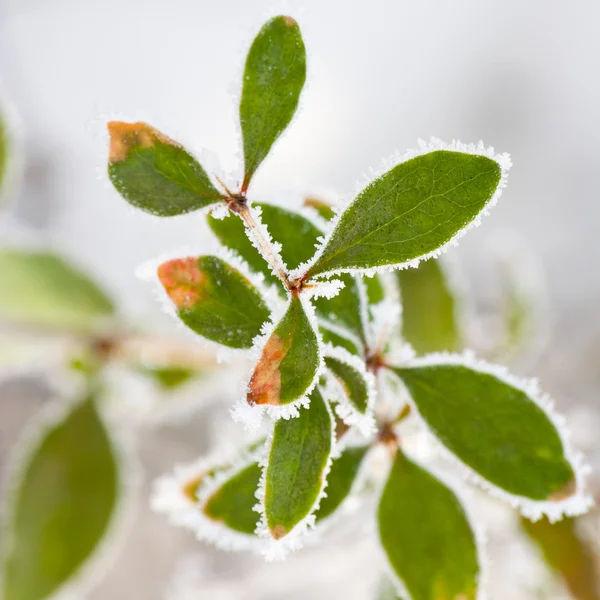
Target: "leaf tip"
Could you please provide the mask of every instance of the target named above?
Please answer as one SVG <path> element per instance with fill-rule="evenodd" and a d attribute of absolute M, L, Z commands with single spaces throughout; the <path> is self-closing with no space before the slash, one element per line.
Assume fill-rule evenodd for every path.
<path fill-rule="evenodd" d="M 189 309 L 196 305 L 201 298 L 201 289 L 206 278 L 196 258 L 189 257 L 187 258 L 173 259 L 161 264 L 158 268 L 157 274 L 160 281 L 168 295 L 178 309 Z"/>
<path fill-rule="evenodd" d="M 578 489 L 577 481 L 575 477 L 573 477 L 562 487 L 556 491 L 551 494 L 547 499 L 551 502 L 560 502 L 565 500 L 573 496 L 577 493 Z"/>
<path fill-rule="evenodd" d="M 293 27 L 298 25 L 297 21 L 293 18 L 290 16 L 284 15 L 280 18 L 282 18 L 283 23 L 289 27 Z"/>
<path fill-rule="evenodd" d="M 275 540 L 279 540 L 286 536 L 288 532 L 284 526 L 280 524 L 278 524 L 273 527 L 270 527 L 270 531 L 272 536 Z"/>
<path fill-rule="evenodd" d="M 129 155 L 133 148 L 149 148 L 160 142 L 175 146 L 180 146 L 176 142 L 146 123 L 142 122 L 128 123 L 120 121 L 111 121 L 107 123 L 107 127 L 110 139 L 109 148 L 109 163 L 112 164 L 124 161 Z"/>

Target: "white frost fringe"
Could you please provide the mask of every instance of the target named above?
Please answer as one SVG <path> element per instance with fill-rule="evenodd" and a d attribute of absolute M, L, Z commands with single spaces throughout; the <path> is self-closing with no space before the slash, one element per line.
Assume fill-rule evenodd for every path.
<path fill-rule="evenodd" d="M 317 339 L 318 357 L 318 366 L 314 378 L 302 396 L 296 400 L 287 404 L 278 406 L 270 405 L 259 405 L 251 406 L 246 400 L 250 381 L 257 363 L 262 355 L 264 349 L 279 322 L 289 307 L 291 300 L 283 311 L 277 311 L 272 314 L 272 320 L 263 324 L 261 335 L 254 340 L 254 345 L 250 351 L 253 357 L 253 365 L 240 393 L 240 398 L 231 409 L 231 415 L 234 421 L 241 422 L 248 431 L 255 433 L 262 423 L 265 415 L 274 420 L 296 418 L 301 408 L 308 408 L 310 404 L 310 395 L 316 386 L 323 371 L 322 341 L 314 309 L 308 298 L 299 293 L 300 300 Z"/>
<path fill-rule="evenodd" d="M 229 458 L 218 453 L 199 459 L 189 465 L 178 465 L 171 474 L 163 475 L 154 482 L 151 504 L 152 509 L 167 516 L 171 524 L 193 531 L 198 540 L 208 542 L 225 551 L 250 551 L 260 553 L 261 541 L 253 535 L 249 535 L 230 529 L 220 522 L 208 518 L 202 511 L 203 506 L 221 486 L 239 472 L 253 463 L 260 460 L 261 450 L 251 451 L 244 450 Z M 196 493 L 198 501 L 194 502 L 183 491 L 186 484 L 200 476 L 205 476 Z M 210 476 L 205 474 L 212 468 L 229 463 L 228 467 Z"/>
<path fill-rule="evenodd" d="M 331 357 L 345 364 L 360 374 L 366 382 L 368 398 L 366 411 L 362 413 L 356 409 L 345 392 L 343 385 L 339 382 L 337 377 L 326 370 L 327 384 L 324 391 L 326 399 L 336 403 L 335 412 L 344 423 L 351 427 L 355 427 L 365 438 L 371 438 L 376 430 L 374 414 L 374 408 L 377 395 L 376 381 L 374 375 L 366 370 L 364 361 L 342 348 L 325 343 L 323 350 L 325 357 Z"/>
<path fill-rule="evenodd" d="M 581 453 L 574 451 L 570 439 L 570 433 L 566 427 L 565 418 L 555 412 L 553 400 L 540 390 L 538 380 L 519 378 L 509 373 L 505 367 L 491 364 L 477 358 L 472 351 L 466 351 L 462 354 L 433 353 L 407 362 L 405 366 L 412 367 L 434 366 L 439 364 L 465 366 L 474 370 L 491 375 L 503 382 L 523 392 L 544 411 L 556 429 L 563 445 L 565 456 L 573 467 L 577 488 L 577 493 L 561 501 L 536 501 L 509 493 L 486 480 L 463 462 L 440 442 L 430 431 L 425 421 L 421 416 L 416 405 L 408 394 L 415 413 L 431 436 L 433 442 L 441 451 L 444 456 L 460 467 L 468 481 L 476 484 L 493 496 L 519 509 L 522 515 L 534 521 L 545 515 L 552 523 L 566 516 L 575 516 L 585 513 L 593 504 L 593 499 L 585 493 L 585 480 L 590 471 Z"/>
<path fill-rule="evenodd" d="M 493 147 L 486 147 L 481 140 L 478 144 L 464 144 L 456 140 L 446 143 L 436 138 L 432 137 L 429 142 L 418 140 L 418 149 L 409 150 L 403 154 L 396 153 L 386 160 L 379 169 L 371 169 L 368 178 L 362 182 L 353 200 L 345 205 L 335 207 L 336 215 L 329 225 L 325 238 L 314 256 L 307 262 L 301 265 L 290 273 L 291 278 L 302 278 L 310 268 L 318 262 L 341 219 L 344 213 L 356 199 L 361 191 L 375 179 L 379 177 L 392 168 L 415 157 L 439 150 L 450 150 L 475 155 L 483 155 L 495 161 L 501 169 L 501 179 L 492 197 L 486 204 L 482 211 L 469 223 L 455 234 L 450 240 L 440 247 L 415 259 L 402 263 L 362 269 L 358 267 L 337 269 L 320 274 L 319 277 L 328 277 L 344 272 L 372 275 L 378 272 L 417 267 L 420 261 L 439 256 L 452 246 L 456 246 L 460 238 L 473 228 L 479 226 L 482 216 L 487 215 L 489 211 L 497 202 L 507 182 L 508 175 L 512 162 L 508 153 L 496 154 Z"/>
<path fill-rule="evenodd" d="M 303 547 L 304 542 L 308 535 L 315 527 L 315 513 L 319 508 L 321 501 L 326 495 L 327 480 L 334 458 L 337 454 L 335 435 L 335 422 L 328 403 L 325 400 L 331 423 L 331 446 L 332 450 L 329 456 L 322 475 L 322 487 L 316 500 L 307 515 L 294 526 L 283 538 L 276 540 L 272 537 L 267 522 L 265 502 L 266 477 L 273 439 L 273 434 L 269 435 L 265 444 L 264 452 L 259 463 L 263 469 L 256 495 L 258 502 L 253 509 L 260 514 L 260 520 L 256 529 L 256 534 L 262 542 L 259 549 L 267 561 L 283 560 L 290 553 Z"/>

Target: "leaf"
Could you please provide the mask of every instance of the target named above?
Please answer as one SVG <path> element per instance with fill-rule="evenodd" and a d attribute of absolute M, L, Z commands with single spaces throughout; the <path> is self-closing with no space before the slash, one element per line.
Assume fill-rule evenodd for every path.
<path fill-rule="evenodd" d="M 0 319 L 32 325 L 58 328 L 79 331 L 95 330 L 114 314 L 114 305 L 105 293 L 83 272 L 59 256 L 49 252 L 11 249 L 1 249 L 0 254 Z"/>
<path fill-rule="evenodd" d="M 276 422 L 266 470 L 264 503 L 267 526 L 273 538 L 279 540 L 285 536 L 306 517 L 311 514 L 325 484 L 325 474 L 332 448 L 333 438 L 333 421 L 321 394 L 316 388 L 312 394 L 309 408 L 301 411 L 299 417 L 287 420 L 281 419 Z"/>
<path fill-rule="evenodd" d="M 253 535 L 260 518 L 258 513 L 252 509 L 258 503 L 255 494 L 258 488 L 262 471 L 257 462 L 253 462 L 228 479 L 207 499 L 202 508 L 203 513 L 212 520 L 220 522 L 227 527 L 241 533 Z"/>
<path fill-rule="evenodd" d="M 247 400 L 250 405 L 285 405 L 302 398 L 315 380 L 319 367 L 319 346 L 317 337 L 301 303 L 297 295 L 292 295 L 287 311 L 269 338 L 263 349 L 248 386 Z"/>
<path fill-rule="evenodd" d="M 304 199 L 304 206 L 309 207 L 315 210 L 319 215 L 323 219 L 327 221 L 331 220 L 335 217 L 335 213 L 331 205 L 323 201 L 316 198 L 309 197 Z"/>
<path fill-rule="evenodd" d="M 187 213 L 210 205 L 221 200 L 224 196 L 216 190 L 205 171 L 192 155 L 178 143 L 144 122 L 128 123 L 113 121 L 108 123 L 110 139 L 108 172 L 111 180 L 116 189 L 130 204 L 147 212 L 160 216 L 172 216 Z"/>
<path fill-rule="evenodd" d="M 347 274 L 343 274 L 338 277 L 344 284 L 344 286 L 337 295 L 330 299 L 322 297 L 313 299 L 313 303 L 318 315 L 322 318 L 333 324 L 347 329 L 366 345 L 366 340 L 361 315 L 361 311 L 360 296 L 357 282 L 353 276 Z"/>
<path fill-rule="evenodd" d="M 321 521 L 330 516 L 336 511 L 351 492 L 358 474 L 361 466 L 369 448 L 366 445 L 361 447 L 349 447 L 344 450 L 338 458 L 334 460 L 327 478 L 327 488 L 325 497 L 321 500 L 319 508 L 315 514 L 317 522 Z"/>
<path fill-rule="evenodd" d="M 577 485 L 573 469 L 566 457 L 560 436 L 550 418 L 528 393 L 506 382 L 494 374 L 459 364 L 434 364 L 429 366 L 414 366 L 394 369 L 408 389 L 419 413 L 441 443 L 471 469 L 492 484 L 512 494 L 537 501 L 559 502 L 575 494 Z"/>
<path fill-rule="evenodd" d="M 385 297 L 385 289 L 381 280 L 379 276 L 376 275 L 372 277 L 363 277 L 362 279 L 365 285 L 367 297 L 369 304 L 377 304 L 383 301 Z"/>
<path fill-rule="evenodd" d="M 402 333 L 404 338 L 418 354 L 441 351 L 455 351 L 460 349 L 461 343 L 456 314 L 456 303 L 443 271 L 440 261 L 431 259 L 420 263 L 417 268 L 401 270 L 397 272 L 397 280 L 400 288 L 403 314 Z"/>
<path fill-rule="evenodd" d="M 199 375 L 199 372 L 185 367 L 148 367 L 140 364 L 139 370 L 153 379 L 163 390 L 172 391 L 179 388 L 191 380 Z"/>
<path fill-rule="evenodd" d="M 600 575 L 598 567 L 598 559 L 594 551 L 593 545 L 577 532 L 577 519 L 567 518 L 555 523 L 550 523 L 547 517 L 535 522 L 522 518 L 521 524 L 525 532 L 536 544 L 543 555 L 549 567 L 563 579 L 571 595 L 578 600 L 600 600 Z"/>
<path fill-rule="evenodd" d="M 296 110 L 301 92 L 306 78 L 306 62 L 305 49 L 299 27 L 295 20 L 287 16 L 278 16 L 267 22 L 262 28 L 253 42 L 246 60 L 240 106 L 240 118 L 243 140 L 245 172 L 242 190 L 246 190 L 253 175 L 268 153 L 274 143 L 290 122 Z"/>
<path fill-rule="evenodd" d="M 419 258 L 424 258 L 443 247 L 472 222 L 492 199 L 501 182 L 501 168 L 497 162 L 487 157 L 446 150 L 436 150 L 401 163 L 368 185 L 344 211 L 318 257 L 304 275 L 303 279 L 359 269 L 365 270 L 387 266 L 401 266 Z"/>
<path fill-rule="evenodd" d="M 369 388 L 364 375 L 349 364 L 331 356 L 326 356 L 324 360 L 326 366 L 333 375 L 340 385 L 346 397 L 354 410 L 362 414 L 367 413 L 369 406 Z"/>
<path fill-rule="evenodd" d="M 462 506 L 452 491 L 430 474 L 398 451 L 380 500 L 378 511 L 379 536 L 393 571 L 406 588 L 412 600 L 474 600 L 477 596 L 477 583 L 480 569 L 474 536 Z"/>
<path fill-rule="evenodd" d="M 106 532 L 116 507 L 118 492 L 118 468 L 114 451 L 93 399 L 89 398 L 73 408 L 63 421 L 47 429 L 23 464 L 23 469 L 11 498 L 7 537 L 7 551 L 4 567 L 4 598 L 14 600 L 40 600 L 51 595 L 77 572 L 98 546 Z"/>
<path fill-rule="evenodd" d="M 361 352 L 356 344 L 348 338 L 325 327 L 320 327 L 320 331 L 323 343 L 328 343 L 335 347 L 343 348 L 354 355 L 361 356 Z"/>
<path fill-rule="evenodd" d="M 239 271 L 215 256 L 202 256 L 169 260 L 158 267 L 158 276 L 168 295 L 176 307 L 179 318 L 189 327 L 198 334 L 217 343 L 234 348 L 250 348 L 255 337 L 260 333 L 263 323 L 269 319 L 270 311 L 257 290 Z"/>

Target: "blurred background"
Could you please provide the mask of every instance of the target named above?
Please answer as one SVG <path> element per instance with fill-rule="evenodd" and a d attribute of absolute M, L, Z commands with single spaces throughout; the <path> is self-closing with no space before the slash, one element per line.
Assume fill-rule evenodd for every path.
<path fill-rule="evenodd" d="M 246 49 L 266 17 L 288 12 L 299 21 L 308 51 L 308 81 L 297 117 L 256 176 L 253 199 L 292 202 L 305 192 L 349 199 L 366 174 L 394 151 L 415 147 L 418 137 L 485 143 L 512 155 L 514 166 L 499 206 L 452 252 L 458 258 L 484 311 L 486 300 L 486 250 L 505 239 L 516 240 L 539 269 L 544 291 L 545 345 L 534 358 L 512 366 L 520 373 L 537 375 L 568 418 L 576 444 L 600 470 L 600 321 L 597 316 L 600 293 L 600 204 L 597 200 L 600 97 L 600 3 L 589 0 L 416 1 L 386 0 L 347 3 L 334 0 L 272 2 L 231 0 L 104 0 L 98 3 L 69 0 L 3 0 L 0 6 L 0 89 L 3 100 L 14 107 L 24 160 L 24 178 L 9 207 L 2 230 L 3 244 L 31 240 L 74 258 L 118 300 L 121 312 L 134 322 L 168 330 L 171 325 L 146 286 L 133 275 L 139 263 L 181 246 L 202 246 L 207 236 L 203 218 L 197 214 L 160 220 L 130 208 L 107 183 L 105 121 L 114 117 L 150 122 L 197 154 L 208 171 L 226 173 L 229 181 L 238 181 L 241 166 L 235 101 Z M 351 533 L 342 531 L 323 547 L 302 551 L 284 564 L 264 565 L 260 559 L 215 552 L 148 509 L 148 490 L 153 477 L 203 453 L 216 438 L 214 423 L 225 423 L 234 390 L 216 392 L 221 420 L 200 410 L 192 417 L 150 428 L 136 439 L 142 476 L 133 502 L 137 505 L 117 555 L 99 585 L 77 597 L 93 600 L 138 598 L 148 600 L 323 598 L 371 598 L 380 575 L 370 542 L 357 525 Z M 491 598 L 570 598 L 564 585 L 546 582 L 543 564 L 532 545 L 493 537 L 506 527 L 506 514 L 494 505 L 489 507 L 494 552 Z M 47 401 L 50 391 L 38 381 L 21 378 L 0 386 L 0 469 L 25 422 Z M 237 428 L 227 423 L 222 429 L 235 439 Z"/>

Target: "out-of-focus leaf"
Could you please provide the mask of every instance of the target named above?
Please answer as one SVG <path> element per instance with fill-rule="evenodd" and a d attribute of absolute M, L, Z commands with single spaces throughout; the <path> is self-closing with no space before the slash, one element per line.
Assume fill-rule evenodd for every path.
<path fill-rule="evenodd" d="M 316 298 L 313 302 L 318 315 L 322 318 L 336 325 L 347 329 L 364 343 L 366 343 L 364 330 L 361 317 L 360 296 L 357 283 L 355 278 L 348 274 L 343 274 L 338 277 L 344 284 L 344 288 L 334 297 L 330 299 L 324 298 Z"/>
<path fill-rule="evenodd" d="M 57 255 L 48 252 L 11 249 L 2 249 L 0 253 L 0 319 L 38 326 L 45 326 L 78 331 L 88 331 L 96 329 L 114 314 L 114 305 L 105 293 L 84 273 Z"/>
<path fill-rule="evenodd" d="M 460 349 L 461 343 L 456 314 L 455 300 L 448 284 L 439 260 L 430 259 L 419 264 L 418 268 L 401 270 L 396 273 L 401 293 L 403 317 L 402 322 L 402 333 L 405 340 L 410 343 L 418 354 L 441 351 L 455 351 Z"/>
<path fill-rule="evenodd" d="M 580 536 L 577 530 L 577 520 L 573 518 L 567 518 L 555 523 L 550 523 L 546 517 L 535 522 L 522 518 L 521 523 L 524 530 L 531 539 L 536 543 L 550 568 L 563 579 L 574 599 L 581 600 L 600 600 L 600 579 L 598 557 L 590 543 Z"/>
<path fill-rule="evenodd" d="M 147 212 L 160 216 L 174 216 L 197 210 L 219 201 L 224 197 L 213 185 L 205 171 L 192 155 L 179 144 L 151 126 L 143 122 L 127 123 L 114 121 L 108 123 L 110 141 L 108 170 L 110 179 L 117 190 L 130 204 Z"/>
<path fill-rule="evenodd" d="M 296 110 L 301 92 L 306 78 L 306 62 L 305 49 L 299 26 L 293 18 L 286 16 L 278 16 L 267 22 L 262 28 L 253 42 L 248 54 L 245 66 L 240 107 L 240 118 L 243 140 L 245 171 L 242 189 L 246 190 L 253 175 L 268 153 L 274 143 L 290 122 Z"/>
<path fill-rule="evenodd" d="M 477 583 L 480 569 L 475 538 L 462 506 L 452 491 L 426 471 L 408 459 L 401 452 L 397 452 L 391 471 L 381 497 L 378 512 L 378 522 L 380 539 L 392 569 L 405 586 L 413 600 L 432 600 L 449 599 L 474 600 L 477 596 Z"/>
<path fill-rule="evenodd" d="M 103 538 L 116 507 L 118 492 L 118 464 L 106 430 L 96 410 L 94 400 L 90 397 L 73 408 L 63 421 L 45 431 L 32 453 L 25 461 L 20 479 L 11 497 L 11 508 L 5 540 L 7 551 L 4 566 L 4 598 L 12 600 L 41 600 L 48 597 L 69 580 L 87 560 Z"/>
<path fill-rule="evenodd" d="M 315 512 L 317 523 L 333 514 L 350 494 L 360 468 L 368 450 L 367 446 L 361 447 L 349 447 L 344 450 L 339 457 L 334 460 L 330 471 L 327 478 L 326 496 L 321 500 L 319 509 Z"/>
<path fill-rule="evenodd" d="M 355 343 L 349 339 L 322 326 L 320 330 L 323 342 L 328 343 L 336 347 L 340 347 L 346 349 L 352 354 L 360 356 L 361 352 Z"/>
<path fill-rule="evenodd" d="M 346 397 L 354 409 L 361 414 L 365 414 L 368 408 L 369 394 L 369 390 L 367 382 L 362 374 L 350 365 L 334 357 L 326 356 L 324 360 L 326 366 L 338 381 L 342 388 Z"/>
<path fill-rule="evenodd" d="M 228 479 L 207 499 L 202 508 L 205 515 L 211 519 L 222 523 L 227 527 L 236 531 L 251 535 L 255 532 L 260 516 L 253 508 L 257 502 L 255 494 L 258 488 L 261 475 L 261 469 L 257 462 L 253 462 Z"/>
<path fill-rule="evenodd" d="M 297 295 L 293 295 L 286 312 L 266 343 L 252 376 L 248 388 L 247 400 L 250 404 L 269 405 L 281 405 L 288 404 L 303 397 L 315 379 L 319 366 L 319 351 L 317 337 Z"/>
<path fill-rule="evenodd" d="M 501 181 L 501 169 L 496 161 L 486 157 L 445 150 L 437 150 L 414 158 L 398 165 L 368 185 L 346 209 L 327 242 L 321 255 L 306 273 L 305 278 L 328 274 L 386 266 L 402 265 L 436 250 L 444 245 L 473 221 L 491 199 Z"/>
<path fill-rule="evenodd" d="M 325 484 L 324 475 L 332 448 L 333 430 L 333 421 L 322 396 L 316 387 L 311 396 L 310 408 L 300 411 L 299 417 L 287 420 L 281 419 L 276 422 L 266 471 L 265 510 L 267 525 L 274 539 L 281 539 L 286 535 L 301 521 L 310 514 Z"/>
<path fill-rule="evenodd" d="M 385 290 L 382 282 L 379 276 L 376 275 L 372 277 L 363 277 L 363 281 L 365 285 L 367 297 L 369 304 L 377 304 L 383 301 L 385 297 Z"/>
<path fill-rule="evenodd" d="M 497 376 L 458 364 L 441 364 L 393 369 L 408 388 L 418 412 L 439 440 L 464 463 L 489 482 L 515 495 L 538 501 L 561 501 L 577 493 L 574 470 L 565 456 L 562 442 L 556 429 L 545 412 L 523 391 L 501 380 Z"/>
<path fill-rule="evenodd" d="M 180 387 L 199 375 L 198 371 L 194 371 L 188 368 L 182 367 L 151 367 L 141 366 L 140 371 L 152 378 L 162 389 L 171 391 Z"/>
<path fill-rule="evenodd" d="M 335 213 L 331 205 L 323 201 L 316 198 L 309 197 L 304 199 L 304 206 L 312 208 L 318 213 L 320 217 L 327 221 L 333 220 Z"/>
<path fill-rule="evenodd" d="M 158 273 L 159 279 L 176 307 L 180 319 L 195 332 L 215 342 L 234 348 L 251 348 L 254 339 L 260 332 L 263 323 L 268 320 L 270 312 L 258 291 L 239 271 L 215 256 L 203 256 L 169 260 L 159 266 Z"/>

